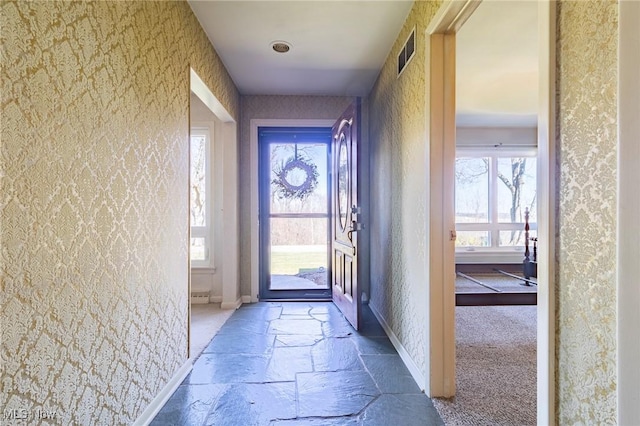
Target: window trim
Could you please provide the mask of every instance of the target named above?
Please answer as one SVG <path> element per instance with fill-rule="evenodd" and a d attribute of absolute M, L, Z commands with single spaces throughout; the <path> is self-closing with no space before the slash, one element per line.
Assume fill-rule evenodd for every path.
<path fill-rule="evenodd" d="M 537 148 L 528 146 L 524 147 L 505 147 L 501 145 L 491 147 L 465 147 L 456 149 L 456 158 L 490 158 L 488 190 L 489 197 L 488 206 L 488 215 L 489 221 L 485 223 L 455 223 L 456 232 L 465 231 L 484 231 L 489 232 L 491 245 L 487 247 L 474 246 L 468 247 L 455 247 L 456 254 L 469 253 L 519 253 L 524 250 L 524 246 L 499 246 L 499 231 L 524 230 L 524 223 L 498 222 L 498 212 L 496 207 L 498 203 L 498 185 L 497 166 L 499 158 L 522 157 L 537 159 Z M 537 222 L 530 222 L 530 230 L 536 232 L 538 227 Z"/>

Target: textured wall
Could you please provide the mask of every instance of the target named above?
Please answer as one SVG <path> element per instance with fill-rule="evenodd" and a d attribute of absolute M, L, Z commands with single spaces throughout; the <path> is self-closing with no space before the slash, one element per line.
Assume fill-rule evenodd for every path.
<path fill-rule="evenodd" d="M 425 109 L 427 92 L 425 85 L 425 28 L 439 8 L 440 2 L 416 1 L 397 39 L 369 97 L 370 116 L 371 208 L 371 304 L 384 318 L 422 372 L 427 375 L 425 351 L 426 346 L 427 308 L 426 303 L 427 269 L 426 243 L 428 223 L 425 186 L 428 180 Z M 415 25 L 416 31 L 416 54 L 399 79 L 395 77 L 397 54 Z"/>
<path fill-rule="evenodd" d="M 260 96 L 241 96 L 240 150 L 239 154 L 240 162 L 239 170 L 240 196 L 239 206 L 240 216 L 240 273 L 241 295 L 246 296 L 251 295 L 251 251 L 250 228 L 251 221 L 250 212 L 251 195 L 250 190 L 251 185 L 250 176 L 250 120 L 257 119 L 337 119 L 340 115 L 355 98 L 350 97 L 334 96 L 280 96 L 266 95 Z"/>
<path fill-rule="evenodd" d="M 2 141 L 0 161 L 1 289 L 1 379 L 0 406 L 3 410 L 55 410 L 57 424 L 128 424 L 136 419 L 187 358 L 188 113 L 190 64 L 235 117 L 240 97 L 186 2 L 1 2 L 2 19 Z"/>
<path fill-rule="evenodd" d="M 557 78 L 558 108 L 557 112 L 559 175 L 558 205 L 557 326 L 557 399 L 559 424 L 614 424 L 616 420 L 616 269 L 617 79 L 617 3 L 610 1 L 586 2 L 563 2 L 558 6 Z"/>

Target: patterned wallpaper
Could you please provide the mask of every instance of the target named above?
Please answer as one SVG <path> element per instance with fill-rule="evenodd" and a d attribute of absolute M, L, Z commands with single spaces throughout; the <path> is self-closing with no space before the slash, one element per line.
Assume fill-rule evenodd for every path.
<path fill-rule="evenodd" d="M 239 155 L 240 161 L 240 195 L 239 206 L 240 216 L 239 220 L 240 238 L 241 243 L 239 260 L 241 267 L 240 273 L 241 295 L 247 296 L 251 294 L 251 274 L 250 265 L 251 254 L 250 225 L 251 221 L 250 212 L 251 195 L 250 190 L 250 175 L 248 171 L 250 167 L 250 123 L 252 119 L 337 119 L 340 115 L 355 98 L 350 97 L 336 96 L 288 96 L 266 95 L 242 95 L 241 100 L 240 149 Z"/>
<path fill-rule="evenodd" d="M 369 98 L 370 102 L 371 208 L 371 304 L 384 318 L 422 372 L 427 375 L 426 357 L 424 351 L 426 347 L 426 285 L 427 281 L 426 258 L 427 212 L 424 185 L 428 178 L 426 171 L 427 147 L 425 141 L 426 129 L 425 114 L 426 94 L 425 79 L 425 28 L 440 7 L 440 2 L 416 1 L 394 45 Z M 416 31 L 416 52 L 412 61 L 408 64 L 400 78 L 396 78 L 396 58 L 400 48 L 415 25 Z"/>
<path fill-rule="evenodd" d="M 2 32 L 2 127 L 0 155 L 0 279 L 1 361 L 0 408 L 56 411 L 56 423 L 103 424 L 132 423 L 185 360 L 187 300 L 187 155 L 189 63 L 235 118 L 240 116 L 240 96 L 185 2 L 33 2 L 3 1 L 0 5 Z M 617 6 L 615 2 L 560 2 L 558 34 L 558 114 L 559 150 L 557 303 L 558 423 L 615 423 L 615 298 L 616 88 Z M 425 209 L 414 189 L 424 178 L 424 30 L 440 3 L 419 1 L 415 4 L 370 96 L 371 131 L 372 243 L 372 304 L 385 318 L 418 365 L 426 372 L 424 352 L 425 311 L 420 298 L 423 273 L 416 260 L 424 257 Z M 249 124 L 250 118 L 334 118 L 351 102 L 345 98 L 250 96 L 242 97 L 241 170 L 248 168 Z M 395 76 L 395 53 L 415 24 L 417 55 L 399 80 Z M 247 230 L 248 174 L 241 172 L 240 230 Z M 242 233 L 241 264 L 248 264 L 248 237 Z M 249 292 L 249 270 L 240 270 L 243 295 Z"/>
<path fill-rule="evenodd" d="M 558 255 L 557 276 L 557 405 L 558 424 L 616 424 L 616 274 L 617 108 L 617 53 L 618 9 L 616 1 L 580 2 L 563 2 L 558 7 L 557 77 L 558 109 L 557 113 L 558 145 L 558 236 L 556 247 Z"/>
<path fill-rule="evenodd" d="M 21 413 L 55 413 L 55 419 L 42 424 L 131 424 L 186 360 L 188 292 L 187 284 L 189 64 L 203 79 L 231 113 L 237 117 L 240 96 L 186 2 L 49 2 L 3 1 L 0 5 L 2 20 L 2 126 L 0 160 L 1 291 L 0 295 L 1 357 L 0 408 Z"/>

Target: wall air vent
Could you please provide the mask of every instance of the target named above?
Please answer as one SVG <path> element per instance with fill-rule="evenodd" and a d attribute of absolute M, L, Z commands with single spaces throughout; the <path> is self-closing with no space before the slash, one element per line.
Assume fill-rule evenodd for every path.
<path fill-rule="evenodd" d="M 415 52 L 415 26 L 398 55 L 398 76 L 400 76 L 403 71 L 409 63 L 413 57 Z"/>

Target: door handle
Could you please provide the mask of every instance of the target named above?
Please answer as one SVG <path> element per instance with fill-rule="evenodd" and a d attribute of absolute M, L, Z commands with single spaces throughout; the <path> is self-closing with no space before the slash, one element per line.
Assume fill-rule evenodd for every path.
<path fill-rule="evenodd" d="M 351 221 L 350 229 L 349 227 L 350 232 L 356 232 L 361 230 L 365 228 L 364 227 L 361 223 L 358 222 L 359 216 L 361 213 L 361 209 L 358 205 L 357 207 L 354 203 L 351 208 L 351 215 L 356 217 Z"/>
<path fill-rule="evenodd" d="M 363 229 L 363 225 L 354 220 L 353 220 L 347 232 L 347 238 L 352 242 L 353 248 L 353 255 L 355 256 L 356 252 L 356 248 L 353 244 L 353 233 L 354 233 Z"/>
<path fill-rule="evenodd" d="M 364 228 L 362 224 L 357 222 L 356 220 L 353 220 L 350 227 L 349 232 L 356 232 L 361 230 Z"/>

